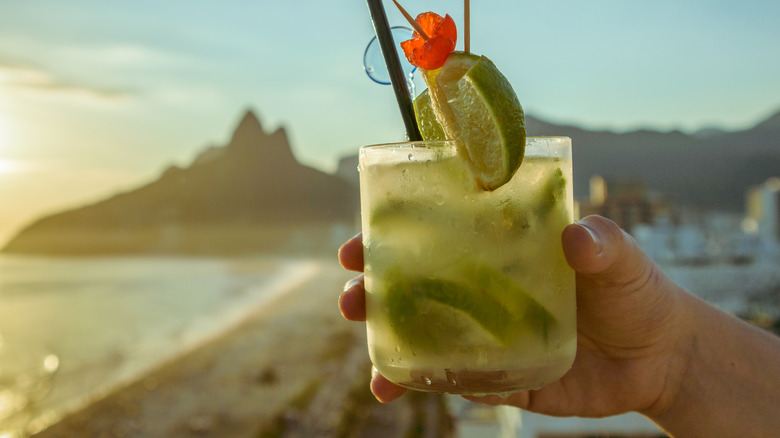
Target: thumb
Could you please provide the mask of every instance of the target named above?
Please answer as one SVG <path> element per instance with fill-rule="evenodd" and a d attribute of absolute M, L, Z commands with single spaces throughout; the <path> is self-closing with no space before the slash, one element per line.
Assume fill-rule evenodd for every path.
<path fill-rule="evenodd" d="M 633 238 L 610 220 L 597 216 L 590 216 L 565 228 L 562 237 L 563 249 L 569 264 L 576 272 L 578 334 L 597 343 L 603 348 L 610 348 L 613 355 L 623 351 L 639 351 L 638 347 L 663 346 L 674 335 L 679 313 L 679 298 L 682 292 L 640 248 Z"/>
<path fill-rule="evenodd" d="M 580 221 L 565 228 L 562 237 L 563 248 L 568 263 L 577 272 L 579 277 L 585 277 L 591 282 L 603 287 L 613 288 L 646 281 L 650 275 L 657 274 L 655 264 L 639 247 L 635 240 L 614 222 L 601 216 L 588 216 Z"/>
<path fill-rule="evenodd" d="M 668 327 L 676 306 L 677 289 L 654 262 L 640 249 L 635 240 L 612 221 L 598 216 L 590 216 L 565 228 L 562 238 L 564 252 L 570 265 L 576 271 L 578 330 L 592 339 L 597 339 L 612 346 L 630 346 L 643 345 L 657 341 L 659 336 L 664 336 L 664 327 Z"/>

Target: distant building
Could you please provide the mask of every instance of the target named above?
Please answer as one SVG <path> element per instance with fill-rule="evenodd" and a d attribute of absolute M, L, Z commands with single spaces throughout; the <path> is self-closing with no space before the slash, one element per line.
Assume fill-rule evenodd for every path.
<path fill-rule="evenodd" d="M 754 232 L 757 235 L 763 249 L 771 253 L 775 253 L 780 252 L 780 177 L 774 177 L 769 179 L 762 184 L 750 189 L 747 194 L 746 206 L 747 214 L 745 225 L 746 230 Z"/>
<path fill-rule="evenodd" d="M 608 218 L 614 221 L 629 233 L 639 224 L 652 225 L 657 217 L 668 210 L 668 206 L 657 196 L 652 195 L 641 182 L 624 180 L 615 180 L 609 181 L 599 176 L 595 176 L 590 179 L 590 199 L 579 202 L 579 209 L 582 216 L 597 214 Z"/>
<path fill-rule="evenodd" d="M 580 202 L 579 206 L 581 215 L 597 214 L 611 219 L 632 235 L 647 254 L 656 261 L 666 264 L 700 265 L 714 262 L 743 263 L 751 261 L 755 251 L 753 244 L 754 238 L 742 231 L 742 215 L 719 212 L 703 212 L 694 208 L 674 207 L 662 196 L 648 190 L 643 183 L 629 180 L 606 180 L 598 175 L 590 179 L 590 198 Z M 775 203 L 775 217 L 775 222 L 778 216 Z"/>

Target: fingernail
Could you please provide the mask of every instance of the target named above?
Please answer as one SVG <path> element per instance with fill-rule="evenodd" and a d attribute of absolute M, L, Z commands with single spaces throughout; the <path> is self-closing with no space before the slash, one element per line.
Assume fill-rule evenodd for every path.
<path fill-rule="evenodd" d="M 345 292 L 352 288 L 360 283 L 360 280 L 357 278 L 353 278 L 346 283 L 343 290 Z"/>
<path fill-rule="evenodd" d="M 585 224 L 581 222 L 577 223 L 587 231 L 596 246 L 596 255 L 601 254 L 603 249 L 603 245 L 601 240 L 597 232 L 589 227 Z"/>

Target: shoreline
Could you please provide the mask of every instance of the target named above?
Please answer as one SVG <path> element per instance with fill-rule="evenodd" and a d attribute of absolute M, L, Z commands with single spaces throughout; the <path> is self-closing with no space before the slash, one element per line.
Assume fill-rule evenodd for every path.
<path fill-rule="evenodd" d="M 434 425 L 442 437 L 453 437 L 453 422 L 445 396 L 433 393 L 412 393 L 393 403 L 385 405 L 375 400 L 369 389 L 371 366 L 366 347 L 365 325 L 346 321 L 341 317 L 336 303 L 346 281 L 354 276 L 329 260 L 317 272 L 287 293 L 280 293 L 231 330 L 157 367 L 135 380 L 48 424 L 38 424 L 39 430 L 31 435 L 36 438 L 198 437 L 241 438 L 348 436 L 355 438 L 404 438 Z"/>
<path fill-rule="evenodd" d="M 282 264 L 281 269 L 269 283 L 258 287 L 267 290 L 258 301 L 247 307 L 236 312 L 230 320 L 216 330 L 206 330 L 206 333 L 194 333 L 185 340 L 183 348 L 148 366 L 140 368 L 128 376 L 84 396 L 54 411 L 50 411 L 38 416 L 28 424 L 28 428 L 21 437 L 33 434 L 37 436 L 90 436 L 73 433 L 60 434 L 57 430 L 68 425 L 85 412 L 100 412 L 111 418 L 111 414 L 102 407 L 118 397 L 123 398 L 132 393 L 134 397 L 141 399 L 145 395 L 139 392 L 139 384 L 145 389 L 152 391 L 156 385 L 149 382 L 160 378 L 155 376 L 180 366 L 194 357 L 213 354 L 224 345 L 230 344 L 232 339 L 254 329 L 277 310 L 287 309 L 291 304 L 292 298 L 304 294 L 311 294 L 313 285 L 321 285 L 338 293 L 350 275 L 339 267 L 329 259 L 318 258 L 314 259 L 290 260 Z M 331 310 L 338 314 L 335 302 L 336 296 L 330 304 Z M 323 296 L 332 296 L 327 291 L 323 291 Z M 333 284 L 329 286 L 326 282 L 331 279 Z"/>

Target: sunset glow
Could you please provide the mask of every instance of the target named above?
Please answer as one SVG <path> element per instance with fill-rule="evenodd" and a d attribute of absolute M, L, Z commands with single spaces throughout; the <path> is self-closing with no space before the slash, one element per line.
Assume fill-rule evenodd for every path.
<path fill-rule="evenodd" d="M 8 174 L 17 172 L 21 170 L 22 166 L 17 162 L 11 160 L 5 159 L 0 158 L 0 175 Z"/>
<path fill-rule="evenodd" d="M 335 170 L 339 159 L 364 145 L 402 140 L 405 132 L 391 89 L 370 81 L 360 63 L 367 44 L 375 36 L 365 4 L 345 1 L 307 2 L 305 14 L 290 2 L 166 2 L 164 7 L 147 0 L 114 4 L 85 0 L 68 1 L 10 2 L 0 14 L 0 177 L 0 194 L 6 210 L 0 214 L 0 239 L 33 218 L 63 204 L 63 200 L 92 199 L 96 186 L 109 193 L 119 183 L 147 180 L 169 165 L 189 163 L 205 146 L 225 144 L 236 120 L 248 109 L 254 110 L 266 130 L 287 129 L 296 159 L 329 172 Z M 699 0 L 620 3 L 620 8 L 609 2 L 563 1 L 512 4 L 483 2 L 471 14 L 471 49 L 492 59 L 513 84 L 526 112 L 551 122 L 575 124 L 586 128 L 625 131 L 640 128 L 693 132 L 703 127 L 746 129 L 778 110 L 780 59 L 775 55 L 780 32 L 774 19 L 780 12 L 780 2 L 751 2 L 749 6 Z M 459 26 L 464 16 L 446 0 L 428 0 L 424 9 L 448 12 Z M 289 34 L 289 19 L 292 15 L 307 33 L 327 38 L 278 37 Z M 390 25 L 403 25 L 407 21 L 393 8 L 386 8 Z M 495 26 L 494 17 L 508 17 L 514 26 Z M 426 88 L 420 77 L 414 78 L 419 92 Z M 90 175 L 90 184 L 76 185 L 84 175 Z M 549 31 L 552 16 L 556 31 Z"/>

